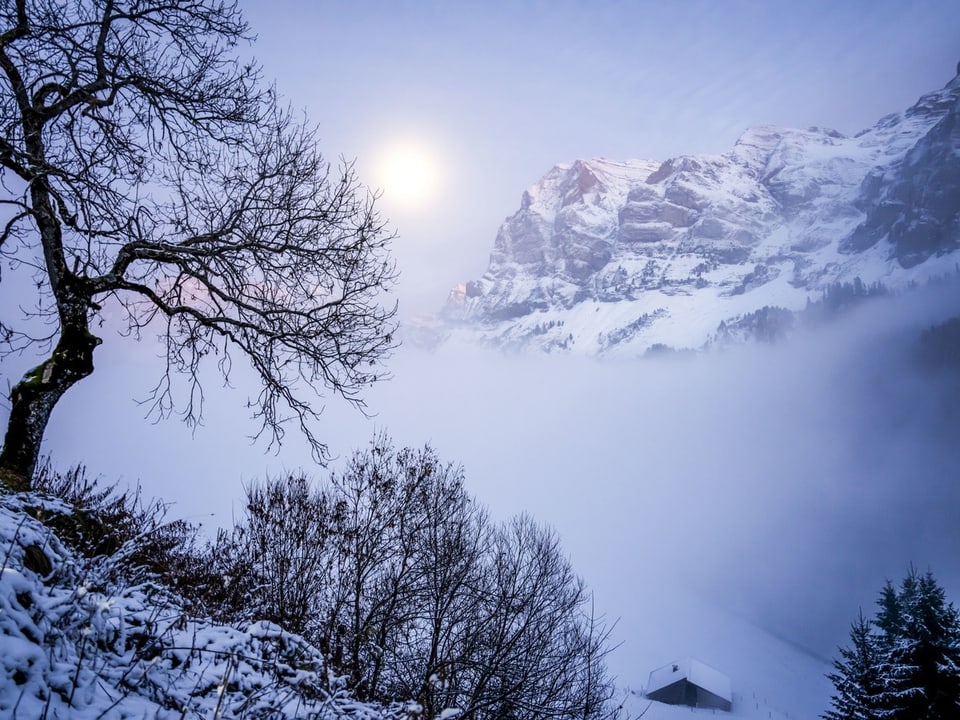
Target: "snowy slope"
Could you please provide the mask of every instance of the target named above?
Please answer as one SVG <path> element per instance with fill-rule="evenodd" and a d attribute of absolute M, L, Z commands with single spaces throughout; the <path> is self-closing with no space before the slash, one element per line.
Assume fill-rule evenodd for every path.
<path fill-rule="evenodd" d="M 648 707 L 646 720 L 673 720 L 677 718 L 726 717 L 750 720 L 814 719 L 828 707 L 831 687 L 825 676 L 829 669 L 828 663 L 732 614 L 701 600 L 687 589 L 680 587 L 659 588 L 653 603 L 644 598 L 644 618 L 638 620 L 638 633 L 610 660 L 622 682 L 630 691 L 624 706 L 634 717 Z M 681 661 L 692 656 L 730 678 L 734 706 L 729 713 L 716 710 L 671 706 L 647 700 L 643 695 L 649 681 L 649 673 L 666 664 Z"/>
<path fill-rule="evenodd" d="M 891 115 L 852 138 L 818 126 L 803 130 L 765 126 L 748 129 L 729 152 L 712 156 L 682 156 L 665 162 L 582 160 L 556 166 L 523 195 L 520 209 L 500 227 L 485 275 L 454 288 L 441 315 L 410 326 L 414 339 L 456 339 L 498 346 L 603 355 L 637 356 L 656 343 L 678 348 L 699 348 L 709 341 L 720 323 L 769 305 L 798 311 L 832 284 L 856 279 L 897 289 L 954 271 L 958 262 L 953 255 L 960 241 L 960 76 L 902 113 Z"/>
<path fill-rule="evenodd" d="M 0 496 L 0 551 L 3 561 L 0 577 L 0 718 L 157 718 L 255 717 L 375 720 L 406 717 L 403 706 L 383 708 L 354 701 L 344 693 L 338 678 L 328 676 L 322 654 L 299 637 L 271 623 L 257 622 L 243 629 L 191 617 L 178 597 L 165 588 L 144 579 L 134 583 L 109 559 L 83 561 L 62 544 L 51 530 L 32 516 L 55 517 L 73 512 L 66 504 L 28 494 Z"/>

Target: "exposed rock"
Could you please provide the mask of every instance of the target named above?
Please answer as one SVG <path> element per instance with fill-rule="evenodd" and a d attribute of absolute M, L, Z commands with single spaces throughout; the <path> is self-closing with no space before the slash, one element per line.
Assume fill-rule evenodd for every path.
<path fill-rule="evenodd" d="M 864 179 L 858 204 L 866 211 L 866 218 L 854 231 L 843 248 L 851 252 L 862 251 L 885 238 L 892 246 L 891 255 L 907 268 L 920 264 L 932 256 L 956 250 L 960 239 L 960 123 L 960 102 L 955 101 L 951 106 L 937 101 L 928 103 L 927 108 L 946 108 L 946 113 L 927 134 L 908 151 L 902 161 L 887 168 L 875 168 Z"/>

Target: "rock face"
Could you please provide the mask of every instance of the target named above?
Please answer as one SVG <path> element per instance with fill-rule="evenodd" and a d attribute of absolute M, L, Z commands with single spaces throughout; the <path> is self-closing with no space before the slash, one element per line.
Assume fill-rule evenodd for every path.
<path fill-rule="evenodd" d="M 763 126 L 746 131 L 729 152 L 713 156 L 681 156 L 664 162 L 583 160 L 556 166 L 522 195 L 521 208 L 500 227 L 487 270 L 480 279 L 455 288 L 433 330 L 441 335 L 505 346 L 599 354 L 641 354 L 653 345 L 695 349 L 710 340 L 719 323 L 771 305 L 796 310 L 833 283 L 860 280 L 894 288 L 954 270 L 952 254 L 960 243 L 960 75 L 941 90 L 924 96 L 911 109 L 887 117 L 852 138 L 817 126 L 803 130 Z"/>
<path fill-rule="evenodd" d="M 865 211 L 866 219 L 851 235 L 843 248 L 849 251 L 863 250 L 886 238 L 892 246 L 892 253 L 903 267 L 912 267 L 926 261 L 931 257 L 956 250 L 960 239 L 960 116 L 960 100 L 956 94 L 938 94 L 924 98 L 908 112 L 939 119 L 923 138 L 907 151 L 901 161 L 871 170 L 864 180 L 857 206 Z"/>

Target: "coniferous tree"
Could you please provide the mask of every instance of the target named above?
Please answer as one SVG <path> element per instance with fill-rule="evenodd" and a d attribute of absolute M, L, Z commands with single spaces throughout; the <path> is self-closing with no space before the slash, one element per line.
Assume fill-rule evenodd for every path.
<path fill-rule="evenodd" d="M 896 589 L 888 579 L 881 592 L 877 602 L 879 609 L 874 622 L 885 643 L 891 643 L 901 634 L 902 626 L 902 612 L 900 598 Z M 904 582 L 907 586 L 910 582 L 909 577 Z"/>
<path fill-rule="evenodd" d="M 833 661 L 836 672 L 829 674 L 828 678 L 835 684 L 836 692 L 831 701 L 832 709 L 826 712 L 823 717 L 827 720 L 877 720 L 879 716 L 877 712 L 876 699 L 881 690 L 878 668 L 880 657 L 880 650 L 877 637 L 874 633 L 872 623 L 864 617 L 861 610 L 856 621 L 851 625 L 849 646 L 839 648 L 840 658 Z"/>
<path fill-rule="evenodd" d="M 828 675 L 837 690 L 831 700 L 832 709 L 822 716 L 827 720 L 955 720 L 960 717 L 960 617 L 931 573 L 921 575 L 912 568 L 897 590 L 889 580 L 881 590 L 876 617 L 870 623 L 861 616 L 852 626 L 850 647 L 840 649 L 840 658 L 834 661 L 835 672 Z"/>
<path fill-rule="evenodd" d="M 944 591 L 929 572 L 922 576 L 911 569 L 897 596 L 900 616 L 898 634 L 889 644 L 886 660 L 881 668 L 885 689 L 879 696 L 884 718 L 891 720 L 956 720 L 960 715 L 960 627 L 956 610 L 946 599 Z"/>

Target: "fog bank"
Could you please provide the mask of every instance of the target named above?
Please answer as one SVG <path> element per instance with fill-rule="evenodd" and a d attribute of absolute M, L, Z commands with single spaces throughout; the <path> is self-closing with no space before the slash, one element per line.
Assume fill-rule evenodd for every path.
<path fill-rule="evenodd" d="M 614 636 L 625 643 L 613 662 L 619 674 L 641 672 L 640 683 L 653 662 L 670 662 L 643 654 L 653 635 L 680 631 L 664 610 L 697 602 L 729 611 L 823 657 L 830 657 L 861 605 L 869 612 L 885 578 L 900 579 L 910 563 L 932 569 L 955 601 L 960 596 L 957 377 L 920 370 L 912 359 L 920 329 L 960 313 L 958 289 L 940 289 L 905 298 L 875 301 L 825 327 L 800 331 L 779 346 L 749 345 L 686 358 L 610 362 L 568 356 L 514 355 L 470 347 L 443 347 L 434 353 L 403 347 L 392 363 L 395 378 L 368 393 L 371 419 L 339 403 L 330 403 L 317 430 L 341 458 L 385 428 L 400 445 L 432 445 L 443 458 L 465 465 L 468 489 L 499 518 L 526 511 L 557 528 L 575 566 L 595 591 L 598 611 L 621 619 Z M 145 493 L 175 502 L 172 514 L 214 524 L 228 523 L 241 504 L 242 482 L 302 467 L 321 480 L 327 471 L 312 466 L 305 445 L 292 434 L 276 456 L 243 437 L 255 429 L 244 417 L 250 379 L 237 371 L 232 392 L 208 383 L 206 423 L 194 433 L 173 420 L 151 425 L 130 398 L 143 395 L 157 375 L 149 346 L 109 340 L 98 356 L 96 373 L 69 392 L 55 412 L 46 444 L 60 466 L 81 462 L 108 480 L 141 481 Z M 697 647 L 677 647 L 677 654 L 697 653 Z"/>

